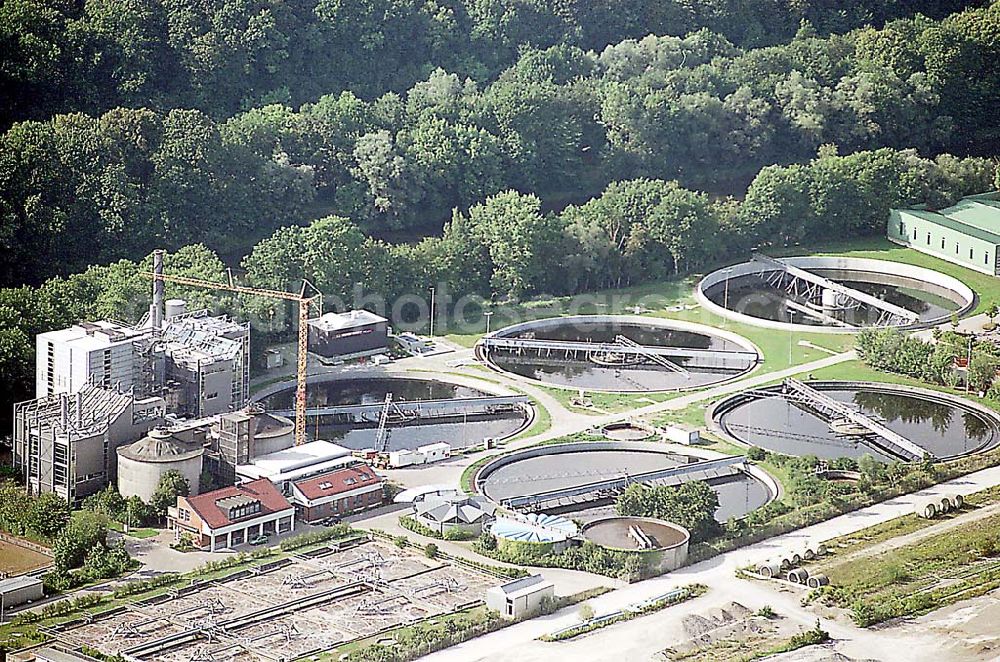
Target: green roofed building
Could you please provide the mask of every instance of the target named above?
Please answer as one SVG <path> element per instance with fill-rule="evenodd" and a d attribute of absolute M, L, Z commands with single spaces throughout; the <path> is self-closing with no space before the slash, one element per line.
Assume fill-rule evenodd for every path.
<path fill-rule="evenodd" d="M 1000 191 L 965 197 L 953 206 L 934 211 L 921 208 L 895 209 L 891 211 L 887 226 L 887 235 L 889 240 L 974 270 L 993 275 L 1000 275 Z"/>

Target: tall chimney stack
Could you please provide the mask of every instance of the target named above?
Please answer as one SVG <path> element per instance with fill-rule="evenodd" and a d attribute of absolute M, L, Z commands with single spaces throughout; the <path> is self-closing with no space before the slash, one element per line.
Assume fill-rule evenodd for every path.
<path fill-rule="evenodd" d="M 161 249 L 158 249 L 153 252 L 153 273 L 158 277 L 153 280 L 152 299 L 150 311 L 150 319 L 152 328 L 156 331 L 161 330 L 164 313 L 164 281 L 159 278 L 163 273 L 163 263 L 165 251 Z"/>

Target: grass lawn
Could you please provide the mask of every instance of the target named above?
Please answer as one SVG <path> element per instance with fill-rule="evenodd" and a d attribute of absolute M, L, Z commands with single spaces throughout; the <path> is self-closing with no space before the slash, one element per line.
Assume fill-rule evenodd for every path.
<path fill-rule="evenodd" d="M 109 524 L 109 529 L 139 539 L 143 539 L 153 537 L 159 534 L 162 530 L 149 527 L 131 527 L 127 534 L 124 530 L 124 525 L 116 521 L 111 521 Z"/>

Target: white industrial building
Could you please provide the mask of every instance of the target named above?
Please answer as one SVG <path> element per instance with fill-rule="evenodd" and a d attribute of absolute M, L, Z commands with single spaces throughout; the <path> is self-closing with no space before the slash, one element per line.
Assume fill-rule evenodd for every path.
<path fill-rule="evenodd" d="M 116 321 L 104 320 L 95 322 L 82 322 L 65 329 L 40 334 L 36 336 L 36 372 L 35 397 L 40 398 L 61 393 L 74 393 L 92 382 L 107 389 L 116 385 L 124 389 L 141 385 L 143 361 L 136 344 L 151 337 L 153 331 L 148 328 L 133 328 Z"/>
<path fill-rule="evenodd" d="M 203 417 L 240 409 L 246 404 L 249 395 L 250 333 L 249 323 L 238 323 L 225 316 L 209 316 L 206 310 L 168 317 L 161 332 L 149 343 L 146 353 L 154 363 L 156 375 L 151 390 L 161 389 L 172 413 L 185 417 Z M 175 304 L 176 309 L 181 309 L 182 301 Z"/>
<path fill-rule="evenodd" d="M 241 464 L 236 467 L 237 478 L 241 481 L 250 481 L 266 477 L 285 495 L 291 494 L 291 482 L 320 474 L 330 470 L 352 465 L 361 462 L 346 448 L 328 441 L 318 440 L 280 451 L 256 457 L 246 464 Z"/>
<path fill-rule="evenodd" d="M 203 310 L 188 313 L 183 299 L 163 300 L 163 281 L 155 281 L 149 314 L 132 327 L 115 321 L 86 322 L 36 336 L 36 400 L 15 404 L 14 463 L 33 492 L 56 492 L 74 503 L 116 480 L 120 446 L 138 441 L 154 426 L 168 425 L 173 436 L 188 434 L 187 443 L 206 448 L 198 460 L 224 484 L 235 481 L 235 465 L 247 463 L 255 454 L 276 451 L 291 445 L 291 423 L 279 417 L 260 418 L 259 412 L 243 412 L 249 396 L 250 327 L 223 316 L 212 316 Z M 178 461 L 171 453 L 158 457 L 169 446 L 151 444 L 121 456 L 132 477 L 125 481 L 127 493 L 147 494 L 146 479 L 157 473 L 157 465 Z M 162 252 L 154 254 L 154 272 L 162 273 Z M 257 429 L 261 448 L 254 448 Z"/>
<path fill-rule="evenodd" d="M 546 580 L 540 575 L 532 575 L 491 588 L 486 591 L 486 605 L 489 609 L 499 612 L 503 617 L 511 619 L 519 619 L 533 614 L 537 612 L 545 599 L 554 599 L 554 584 Z"/>

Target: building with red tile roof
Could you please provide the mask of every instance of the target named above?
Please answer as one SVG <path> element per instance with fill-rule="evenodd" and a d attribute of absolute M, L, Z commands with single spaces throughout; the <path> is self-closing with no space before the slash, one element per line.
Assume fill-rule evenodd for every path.
<path fill-rule="evenodd" d="M 332 516 L 341 516 L 379 506 L 384 502 L 384 479 L 364 463 L 350 466 L 330 471 L 314 476 L 291 482 L 291 496 L 298 516 L 302 521 L 313 522 Z"/>
<path fill-rule="evenodd" d="M 178 496 L 175 507 L 168 509 L 168 521 L 178 541 L 185 536 L 189 537 L 197 548 L 213 551 L 229 548 L 244 544 L 259 534 L 286 533 L 294 528 L 295 509 L 273 484 L 268 479 L 259 479 L 237 486 L 227 487 L 195 496 L 185 497 Z"/>

